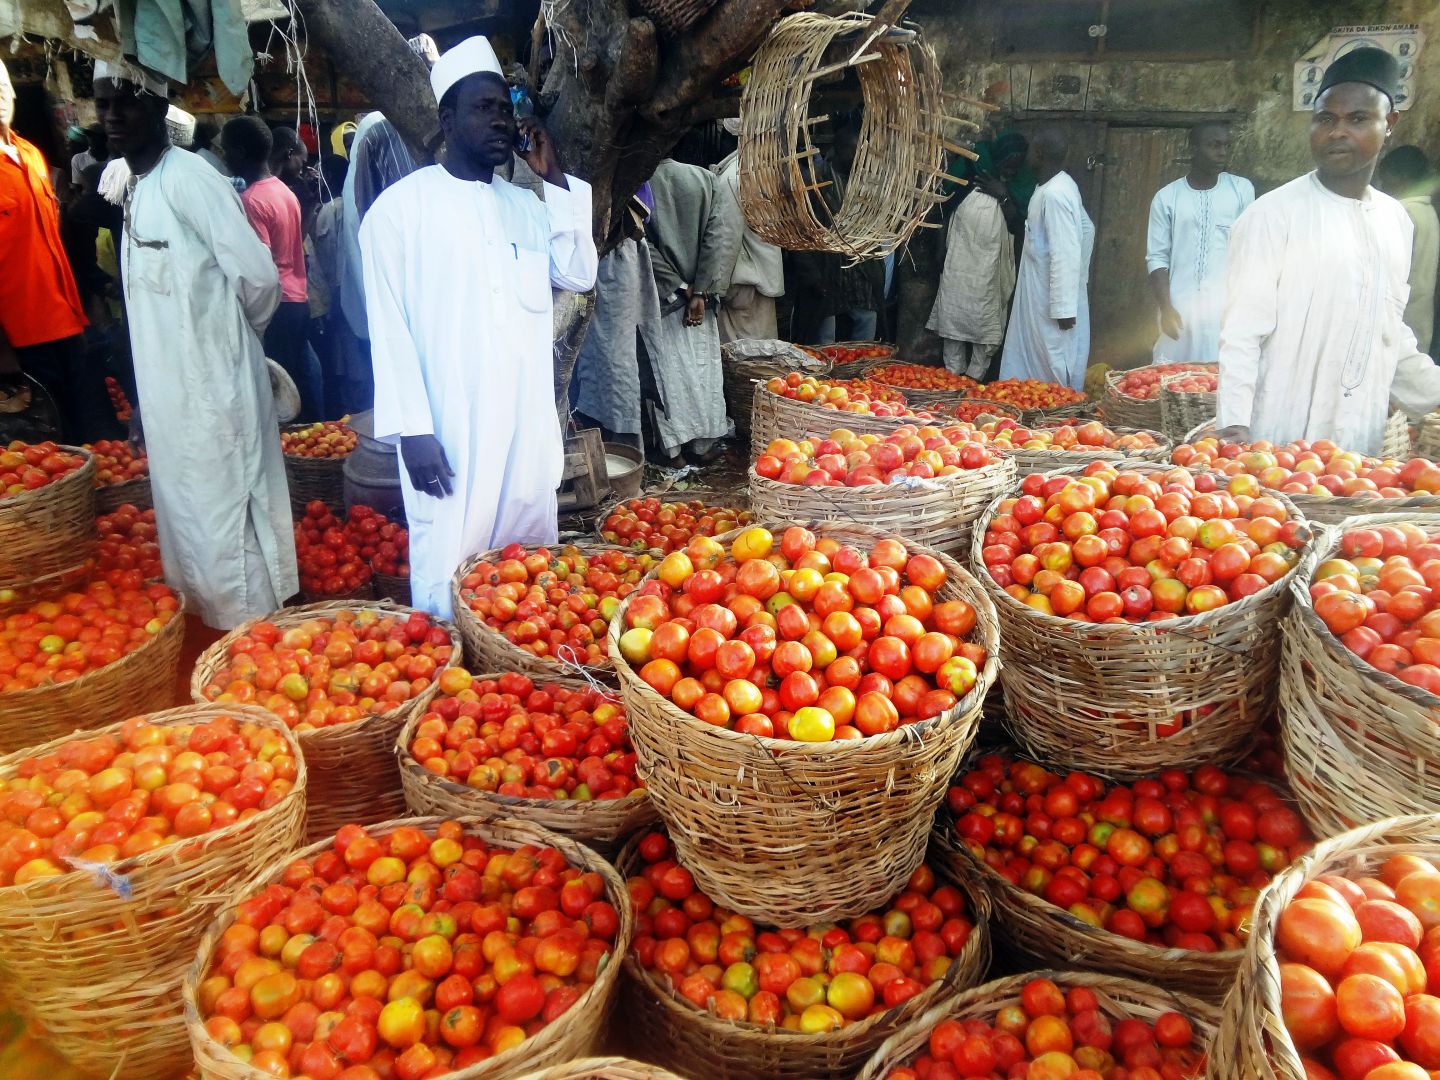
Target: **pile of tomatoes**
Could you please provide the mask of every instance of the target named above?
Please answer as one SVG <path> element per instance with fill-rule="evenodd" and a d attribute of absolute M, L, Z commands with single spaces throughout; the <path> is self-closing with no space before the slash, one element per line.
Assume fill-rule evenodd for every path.
<path fill-rule="evenodd" d="M 1085 400 L 1085 393 L 1063 385 L 1034 379 L 1002 379 L 982 386 L 973 393 L 974 397 L 1008 404 L 1024 410 L 1045 409 L 1074 405 Z"/>
<path fill-rule="evenodd" d="M 198 836 L 248 818 L 279 803 L 293 788 L 298 764 L 279 729 L 222 715 L 199 723 L 156 725 L 138 716 L 103 734 L 75 737 L 50 753 L 22 758 L 9 778 L 0 780 L 0 887 L 70 872 L 69 858 L 102 864 L 136 856 L 176 841 Z"/>
<path fill-rule="evenodd" d="M 95 461 L 95 473 L 94 484 L 97 488 L 122 483 L 148 475 L 148 458 L 142 449 L 137 455 L 127 440 L 100 440 L 93 444 L 85 444 L 85 448 L 91 451 Z"/>
<path fill-rule="evenodd" d="M 1079 985 L 1063 989 L 1047 977 L 1025 982 L 1017 1004 L 1001 1007 L 991 1021 L 944 1019 L 931 1031 L 925 1050 L 911 1064 L 889 1069 L 884 1080 L 963 1080 L 995 1076 L 1018 1077 L 1028 1080 L 1094 1080 L 1114 1076 L 1175 1080 L 1204 1074 L 1205 1052 L 1195 1046 L 1193 1026 L 1184 1015 L 1172 1011 L 1159 1014 L 1152 1024 L 1132 1017 L 1113 1021 L 1102 1011 L 1095 991 Z"/>
<path fill-rule="evenodd" d="M 766 529 L 754 527 L 739 535 L 728 552 L 714 540 L 700 537 L 662 561 L 657 578 L 645 583 L 625 610 L 621 654 L 651 689 L 706 723 L 753 735 L 816 743 L 878 735 L 947 712 L 971 691 L 986 660 L 985 648 L 967 640 L 977 621 L 974 607 L 962 600 L 939 601 L 937 594 L 946 581 L 945 567 L 931 554 L 912 554 L 900 540 L 880 539 L 868 553 L 792 526 L 778 543 Z"/>
<path fill-rule="evenodd" d="M 889 385 L 910 389 L 945 392 L 968 393 L 976 389 L 980 384 L 966 376 L 953 374 L 943 367 L 901 363 L 892 363 L 867 371 L 868 378 Z"/>
<path fill-rule="evenodd" d="M 1200 482 L 1214 479 L 1177 469 L 1154 478 L 1135 471 L 1118 472 L 1103 462 L 1092 462 L 1081 478 L 1035 474 L 1023 478 L 1020 498 L 1003 500 L 987 525 L 982 556 L 991 578 L 1014 598 L 1040 612 L 1083 621 L 1152 621 L 1207 612 L 1253 595 L 1289 574 L 1309 538 L 1309 529 L 1274 498 L 1200 491 Z"/>
<path fill-rule="evenodd" d="M 349 508 L 344 529 L 348 541 L 358 546 L 360 558 L 368 563 L 374 572 L 394 577 L 409 577 L 408 554 L 409 550 L 408 531 L 405 527 L 388 519 L 386 515 L 366 505 L 356 505 Z"/>
<path fill-rule="evenodd" d="M 1248 929 L 1251 910 L 1261 888 L 1312 845 L 1303 821 L 1266 784 L 1231 776 L 1210 765 L 1189 773 L 1173 770 L 1127 785 L 1106 786 L 1100 779 L 1078 772 L 1063 777 L 1038 765 L 997 755 L 982 756 L 946 796 L 957 834 L 974 858 L 1019 887 L 1042 898 L 1088 925 L 1151 944 L 1207 952 L 1239 948 Z"/>
<path fill-rule="evenodd" d="M 1096 420 L 1050 427 L 1027 427 L 1012 419 L 1005 418 L 983 424 L 981 429 L 999 449 L 1038 451 L 1050 450 L 1083 453 L 1088 450 L 1138 451 L 1157 448 L 1160 444 L 1152 434 L 1142 431 L 1119 434 Z"/>
<path fill-rule="evenodd" d="M 826 409 L 882 417 L 913 417 L 924 420 L 930 419 L 930 414 L 910 409 L 899 391 L 891 390 L 873 382 L 828 380 L 793 372 L 785 376 L 772 378 L 766 384 L 768 391 L 779 396 L 815 405 Z"/>
<path fill-rule="evenodd" d="M 1322 875 L 1304 884 L 1276 920 L 1274 946 L 1280 981 L 1281 1020 L 1301 1057 L 1306 1077 L 1315 1080 L 1427 1080 L 1440 1070 L 1440 901 L 1440 873 L 1431 862 L 1414 854 L 1395 854 L 1379 867 L 1377 876 Z"/>
<path fill-rule="evenodd" d="M 17 440 L 9 443 L 5 450 L 0 451 L 0 499 L 47 486 L 82 468 L 85 462 L 85 457 L 51 441 L 30 444 Z"/>
<path fill-rule="evenodd" d="M 39 602 L 0 621 L 0 692 L 8 693 L 69 681 L 113 663 L 145 645 L 179 615 L 179 599 L 166 585 L 157 583 L 135 588 L 117 587 L 102 579 L 93 579 L 81 589 L 65 594 L 57 600 Z"/>
<path fill-rule="evenodd" d="M 321 499 L 308 502 L 304 517 L 294 523 L 294 534 L 301 589 L 307 596 L 341 596 L 353 593 L 371 580 L 373 572 L 369 560 L 362 556 L 359 540 Z"/>
<path fill-rule="evenodd" d="M 283 630 L 267 620 L 254 623 L 229 645 L 225 664 L 203 690 L 206 700 L 258 704 L 279 716 L 294 730 L 307 731 L 346 723 L 390 711 L 422 693 L 449 663 L 453 649 L 449 634 L 422 612 L 398 614 L 376 609 L 342 610 Z"/>
<path fill-rule="evenodd" d="M 111 376 L 105 376 L 105 385 L 110 402 L 118 421 L 127 423 L 132 417 L 133 411 L 127 395 L 116 379 Z"/>
<path fill-rule="evenodd" d="M 429 772 L 481 791 L 526 798 L 584 801 L 624 798 L 639 787 L 623 704 L 593 688 L 574 689 L 554 684 L 536 684 L 527 676 L 511 673 L 483 681 L 456 667 L 440 673 L 440 692 L 416 728 L 407 751 Z"/>
<path fill-rule="evenodd" d="M 1415 525 L 1403 522 L 1343 532 L 1336 556 L 1318 564 L 1309 590 L 1316 614 L 1353 654 L 1377 669 L 1434 694 L 1440 694 L 1440 603 L 1436 598 L 1440 582 L 1440 541 Z"/>
<path fill-rule="evenodd" d="M 1323 498 L 1341 496 L 1365 499 L 1402 498 L 1415 494 L 1440 494 L 1440 464 L 1425 458 L 1413 458 L 1406 462 L 1377 459 L 1339 448 L 1330 440 L 1296 441 L 1279 448 L 1265 441 L 1248 444 L 1221 442 L 1213 436 L 1175 447 L 1171 456 L 1173 463 L 1190 468 L 1208 467 L 1231 477 L 1251 476 L 1268 489 Z"/>
<path fill-rule="evenodd" d="M 281 432 L 282 450 L 288 456 L 325 459 L 342 458 L 348 456 L 358 445 L 358 434 L 343 420 L 316 422 L 300 429 Z"/>
<path fill-rule="evenodd" d="M 142 511 L 128 502 L 116 508 L 112 513 L 98 517 L 96 523 L 100 540 L 97 547 L 98 571 L 109 584 L 117 588 L 139 588 L 144 582 L 156 580 L 164 576 L 153 507 Z"/>
<path fill-rule="evenodd" d="M 559 656 L 583 665 L 594 665 L 605 659 L 608 624 L 621 600 L 635 589 L 655 561 L 649 554 L 609 550 L 588 554 L 572 545 L 554 551 L 544 547 L 533 549 L 514 544 L 505 547 L 495 562 L 479 562 L 461 581 L 460 600 L 489 626 L 516 645 L 540 657 Z"/>
<path fill-rule="evenodd" d="M 857 434 L 847 429 L 836 429 L 823 439 L 775 439 L 757 459 L 754 469 L 759 476 L 787 484 L 824 487 L 858 487 L 900 482 L 909 478 L 930 479 L 986 467 L 1000 459 L 986 445 L 988 440 L 968 424 L 944 427 L 903 425 L 883 437 L 873 434 Z"/>
<path fill-rule="evenodd" d="M 878 343 L 859 345 L 843 345 L 837 344 L 807 347 L 807 351 L 835 364 L 847 364 L 869 359 L 883 359 L 893 355 L 894 349 L 890 346 Z"/>
<path fill-rule="evenodd" d="M 882 909 L 841 923 L 794 929 L 768 930 L 757 928 L 749 919 L 718 906 L 696 888 L 691 873 L 677 862 L 666 835 L 655 831 L 639 841 L 638 852 L 644 865 L 627 883 L 637 915 L 635 957 L 643 967 L 665 980 L 687 1002 L 722 1019 L 813 1034 L 835 1031 L 903 1004 L 943 977 L 975 930 L 963 893 L 951 886 L 938 884 L 932 870 L 922 864 L 912 875 L 905 889 Z"/>
<path fill-rule="evenodd" d="M 612 507 L 601 528 L 602 537 L 609 543 L 663 554 L 683 548 L 694 535 L 717 536 L 751 522 L 752 516 L 749 511 L 708 505 L 699 500 L 666 502 L 654 497 L 627 500 Z"/>
<path fill-rule="evenodd" d="M 1208 389 L 1213 392 L 1218 374 L 1218 365 L 1194 363 L 1152 364 L 1127 371 L 1114 385 L 1116 390 L 1125 396 L 1142 400 L 1158 400 L 1162 384 L 1167 377 L 1185 373 L 1195 373 L 1202 385 L 1208 375 Z M 1174 388 L 1190 390 L 1189 386 L 1182 387 L 1172 382 Z"/>
<path fill-rule="evenodd" d="M 948 414 L 963 423 L 972 424 L 978 423 L 982 417 L 995 417 L 1003 415 L 1001 410 L 981 399 L 960 402 Z"/>
<path fill-rule="evenodd" d="M 620 922 L 599 874 L 572 867 L 557 849 L 526 846 L 511 850 L 489 845 L 448 820 L 431 835 L 409 825 L 376 837 L 354 824 L 337 832 L 333 849 L 290 863 L 277 881 L 239 905 L 235 920 L 218 939 L 209 973 L 197 987 L 197 1003 L 207 1034 L 258 1072 L 277 1076 L 426 1078 L 469 1067 L 516 1047 L 564 1015 L 594 983 L 615 947 Z"/>

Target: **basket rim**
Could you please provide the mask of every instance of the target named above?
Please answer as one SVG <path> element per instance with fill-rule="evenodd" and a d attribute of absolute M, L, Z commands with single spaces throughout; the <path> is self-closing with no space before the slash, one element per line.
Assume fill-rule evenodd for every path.
<path fill-rule="evenodd" d="M 80 467 L 40 487 L 0 497 L 0 512 L 32 506 L 36 503 L 55 498 L 69 486 L 78 484 L 83 478 L 84 486 L 97 491 L 94 479 L 96 469 L 94 453 L 83 446 L 56 442 L 56 446 L 60 450 L 81 455 L 84 459 Z"/>
<path fill-rule="evenodd" d="M 913 367 L 947 371 L 942 365 L 928 365 L 898 360 L 896 356 L 876 360 L 862 371 L 861 377 L 876 382 L 885 387 L 905 394 L 916 393 L 932 398 L 962 398 L 968 395 L 970 389 L 979 389 L 982 384 L 963 376 L 954 377 L 967 379 L 972 385 L 962 389 L 946 389 L 912 388 L 888 382 L 876 376 L 874 372 L 879 369 L 898 364 Z"/>
<path fill-rule="evenodd" d="M 254 817 L 237 821 L 194 837 L 182 837 L 141 854 L 102 864 L 105 872 L 118 876 L 147 869 L 156 864 L 173 862 L 186 856 L 185 847 L 193 844 L 205 851 L 216 843 L 231 839 L 255 828 L 255 823 L 271 816 L 296 798 L 305 799 L 308 780 L 308 770 L 298 736 L 276 716 L 260 706 L 249 704 L 204 702 L 187 704 L 156 712 L 137 714 L 151 722 L 165 726 L 177 726 L 207 715 L 216 717 L 229 715 L 279 730 L 291 749 L 296 765 L 296 778 L 290 790 L 276 803 L 260 810 Z M 122 720 L 98 729 L 82 729 L 41 744 L 0 756 L 0 779 L 26 759 L 47 754 L 74 740 L 93 738 L 119 729 L 128 720 Z M 96 878 L 89 866 L 24 884 L 0 887 L 0 904 L 19 896 L 30 898 L 85 877 Z"/>
<path fill-rule="evenodd" d="M 96 484 L 95 489 L 97 493 L 103 491 L 109 493 L 119 492 L 128 487 L 138 487 L 142 485 L 148 486 L 151 481 L 147 465 L 147 472 L 138 476 L 128 478 L 124 480 L 110 483 Z"/>

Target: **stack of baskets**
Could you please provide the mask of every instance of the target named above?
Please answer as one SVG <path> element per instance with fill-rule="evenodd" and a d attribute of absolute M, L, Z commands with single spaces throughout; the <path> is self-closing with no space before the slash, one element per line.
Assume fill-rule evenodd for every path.
<path fill-rule="evenodd" d="M 1434 460 L 1440 457 L 1440 412 L 1432 412 L 1422 419 L 1416 430 L 1414 452 L 1418 456 Z"/>
<path fill-rule="evenodd" d="M 723 390 L 728 413 L 742 439 L 749 436 L 755 385 L 774 377 L 782 377 L 792 371 L 823 377 L 831 372 L 831 363 L 784 341 L 742 339 L 722 345 Z"/>

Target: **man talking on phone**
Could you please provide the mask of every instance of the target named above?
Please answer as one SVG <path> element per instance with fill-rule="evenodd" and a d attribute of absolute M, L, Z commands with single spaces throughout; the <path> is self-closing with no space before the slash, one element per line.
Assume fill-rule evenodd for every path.
<path fill-rule="evenodd" d="M 466 555 L 513 542 L 550 543 L 557 539 L 556 494 L 563 467 L 563 443 L 554 401 L 551 286 L 582 292 L 594 286 L 598 260 L 591 233 L 591 194 L 588 184 L 563 172 L 547 133 L 532 117 L 517 121 L 499 62 L 485 37 L 471 37 L 442 56 L 430 73 L 446 145 L 445 163 L 420 169 L 389 187 L 372 206 L 361 225 L 360 242 L 375 381 L 375 437 L 399 444 L 403 494 L 410 533 L 411 587 L 415 606 L 447 619 L 451 614 L 450 577 Z M 543 182 L 544 200 L 494 174 L 517 151 Z"/>

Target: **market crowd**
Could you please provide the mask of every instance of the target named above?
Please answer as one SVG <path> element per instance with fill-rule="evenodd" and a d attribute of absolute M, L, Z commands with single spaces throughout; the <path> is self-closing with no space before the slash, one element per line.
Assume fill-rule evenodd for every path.
<path fill-rule="evenodd" d="M 410 47 L 428 63 L 446 148 L 442 164 L 422 166 L 379 112 L 320 135 L 239 115 L 219 129 L 178 120 L 165 81 L 129 64 L 96 64 L 94 90 L 101 124 L 75 133 L 70 162 L 51 163 L 11 129 L 15 95 L 0 65 L 0 352 L 0 379 L 23 370 L 54 395 L 64 437 L 74 442 L 115 434 L 99 359 L 117 343 L 133 364 L 134 436 L 146 444 L 167 579 L 190 594 L 207 624 L 225 628 L 282 605 L 298 588 L 289 506 L 268 357 L 295 383 L 302 421 L 373 407 L 375 438 L 398 444 L 416 606 L 448 616 L 450 575 L 465 555 L 508 542 L 553 542 L 564 442 L 552 394 L 552 289 L 595 292 L 596 312 L 571 384 L 574 411 L 612 436 L 643 440 L 663 463 L 709 462 L 730 428 L 721 391 L 724 344 L 741 339 L 785 339 L 813 344 L 886 335 L 894 259 L 848 264 L 840 254 L 781 251 L 752 232 L 741 213 L 741 162 L 733 151 L 708 168 L 666 159 L 628 206 L 628 235 L 601 259 L 593 242 L 590 187 L 575 176 L 484 38 L 469 38 L 442 55 L 423 34 Z M 1373 453 L 1392 400 L 1416 415 L 1440 406 L 1440 371 L 1430 359 L 1440 241 L 1433 168 L 1421 151 L 1396 139 L 1398 63 L 1379 49 L 1357 49 L 1327 68 L 1310 122 L 1314 170 L 1257 199 L 1251 182 L 1229 172 L 1230 130 L 1215 123 L 1191 131 L 1189 171 L 1153 197 L 1145 260 L 1158 318 L 1154 361 L 1219 360 L 1219 425 L 1228 436 L 1276 441 L 1325 438 Z M 1063 132 L 1044 129 L 1030 138 L 1009 130 L 979 143 L 946 207 L 946 259 L 928 326 L 941 338 L 944 365 L 955 373 L 1082 385 L 1090 354 L 1089 288 L 1095 229 L 1083 206 Z M 834 140 L 812 166 L 827 199 L 842 199 L 861 129 L 855 117 L 838 117 Z"/>

